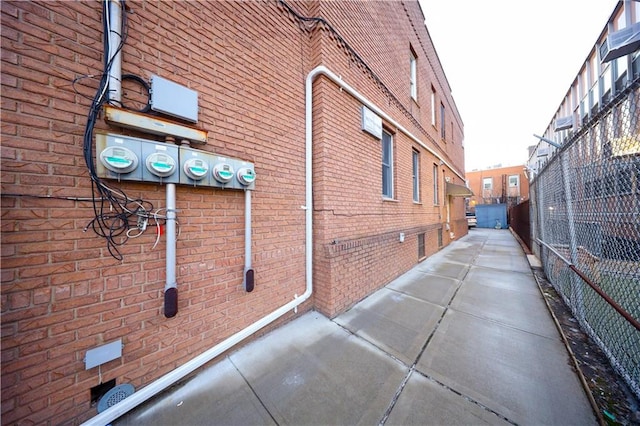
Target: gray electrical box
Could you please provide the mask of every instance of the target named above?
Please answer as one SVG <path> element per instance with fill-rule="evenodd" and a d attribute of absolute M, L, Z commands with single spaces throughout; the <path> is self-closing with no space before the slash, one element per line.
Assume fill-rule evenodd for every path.
<path fill-rule="evenodd" d="M 186 87 L 163 78 L 156 75 L 151 75 L 150 100 L 151 110 L 196 123 L 198 119 L 198 93 Z"/>
<path fill-rule="evenodd" d="M 118 358 L 122 356 L 122 338 L 115 341 L 89 350 L 88 349 L 85 355 L 85 369 L 87 370 Z"/>

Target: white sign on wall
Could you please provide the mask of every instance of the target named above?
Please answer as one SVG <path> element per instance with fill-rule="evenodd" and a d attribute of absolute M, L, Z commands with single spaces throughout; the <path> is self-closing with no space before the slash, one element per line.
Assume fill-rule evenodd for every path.
<path fill-rule="evenodd" d="M 362 130 L 367 132 L 374 136 L 378 139 L 382 139 L 382 119 L 375 113 L 363 105 L 361 109 L 362 115 Z"/>

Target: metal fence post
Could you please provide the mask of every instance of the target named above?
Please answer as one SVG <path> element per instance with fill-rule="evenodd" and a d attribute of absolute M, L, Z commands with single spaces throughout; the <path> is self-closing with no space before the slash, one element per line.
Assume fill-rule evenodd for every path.
<path fill-rule="evenodd" d="M 562 173 L 562 177 L 565 195 L 569 237 L 570 260 L 572 264 L 578 265 L 578 246 L 576 241 L 575 218 L 573 208 L 573 199 L 571 191 L 569 167 L 567 155 L 567 151 L 560 151 L 560 160 Z M 579 277 L 571 273 L 572 296 L 572 300 L 580 321 L 584 319 L 584 309 L 582 283 Z"/>

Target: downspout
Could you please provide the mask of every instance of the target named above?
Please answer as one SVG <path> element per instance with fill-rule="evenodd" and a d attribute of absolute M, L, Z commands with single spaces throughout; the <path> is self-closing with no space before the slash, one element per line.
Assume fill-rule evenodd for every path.
<path fill-rule="evenodd" d="M 324 75 L 334 82 L 351 95 L 394 126 L 444 163 L 457 175 L 463 179 L 465 178 L 454 169 L 439 155 L 389 116 L 324 66 L 318 66 L 307 74 L 305 85 L 305 201 L 306 205 L 301 207 L 305 210 L 305 264 L 306 289 L 304 293 L 266 316 L 156 380 L 128 397 L 82 424 L 88 426 L 103 426 L 116 419 L 178 381 L 245 339 L 290 311 L 295 309 L 311 296 L 313 288 L 312 276 L 313 266 L 313 172 L 312 168 L 313 152 L 313 129 L 312 125 L 313 113 L 313 82 L 317 76 Z"/>

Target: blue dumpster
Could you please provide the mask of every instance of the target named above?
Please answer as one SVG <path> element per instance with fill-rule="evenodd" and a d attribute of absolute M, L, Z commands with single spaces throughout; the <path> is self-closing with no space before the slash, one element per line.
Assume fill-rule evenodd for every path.
<path fill-rule="evenodd" d="M 482 204 L 475 207 L 477 223 L 477 227 L 480 228 L 508 229 L 507 218 L 507 204 Z"/>

